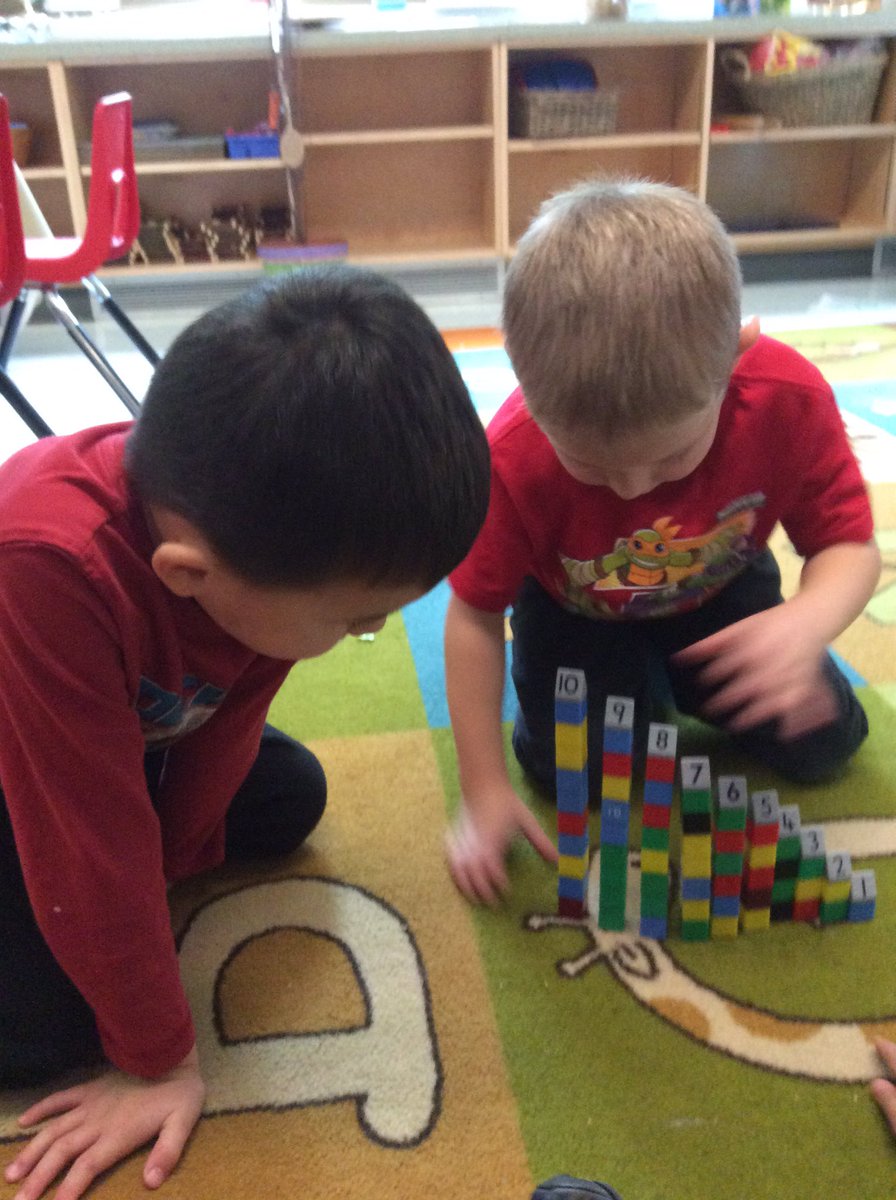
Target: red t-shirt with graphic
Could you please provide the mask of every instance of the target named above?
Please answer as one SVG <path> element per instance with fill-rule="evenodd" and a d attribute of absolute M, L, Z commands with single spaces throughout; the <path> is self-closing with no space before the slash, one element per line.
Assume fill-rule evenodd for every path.
<path fill-rule="evenodd" d="M 729 582 L 762 550 L 779 520 L 799 554 L 808 558 L 834 543 L 867 541 L 874 533 L 869 498 L 831 389 L 817 369 L 792 348 L 762 336 L 738 361 L 725 397 L 714 442 L 703 462 L 687 478 L 662 485 L 632 500 L 623 500 L 607 487 L 580 484 L 564 470 L 517 389 L 498 411 L 488 429 L 492 460 L 492 491 L 486 522 L 468 557 L 449 578 L 456 595 L 474 607 L 497 613 L 512 604 L 525 577 L 531 574 L 562 606 L 595 619 L 643 619 L 669 615 L 697 608 Z"/>
<path fill-rule="evenodd" d="M 194 1042 L 192 1019 L 181 983 L 166 894 L 166 883 L 218 864 L 224 855 L 224 813 L 256 755 L 268 706 L 292 664 L 256 655 L 221 630 L 193 600 L 175 597 L 151 570 L 153 543 L 142 509 L 129 488 L 122 460 L 129 424 L 95 428 L 31 445 L 0 466 L 0 776 L 29 896 L 40 928 L 56 959 L 93 1009 L 107 1056 L 122 1071 L 158 1077 L 182 1060 Z M 165 770 L 155 806 L 148 795 L 143 766 L 145 749 L 168 747 Z"/>

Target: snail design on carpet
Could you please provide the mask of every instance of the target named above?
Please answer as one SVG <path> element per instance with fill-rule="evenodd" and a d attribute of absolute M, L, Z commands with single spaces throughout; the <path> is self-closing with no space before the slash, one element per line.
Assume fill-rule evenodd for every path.
<path fill-rule="evenodd" d="M 579 956 L 556 963 L 559 974 L 573 979 L 592 967 L 603 963 L 638 1002 L 696 1041 L 722 1053 L 771 1071 L 820 1081 L 859 1084 L 877 1077 L 882 1067 L 874 1046 L 874 1037 L 896 1038 L 896 1012 L 874 1020 L 820 1020 L 783 1015 L 736 999 L 697 979 L 675 958 L 674 944 L 639 937 L 635 920 L 630 931 L 610 932 L 599 928 L 592 914 L 582 919 L 546 914 L 531 914 L 524 926 L 535 933 L 554 928 L 581 928 L 592 944 Z M 845 819 L 824 823 L 835 843 L 857 857 L 890 857 L 896 854 L 896 819 Z M 629 887 L 637 892 L 641 856 L 634 850 L 629 855 Z M 595 877 L 599 869 L 599 851 L 592 861 L 589 874 L 589 893 L 596 896 Z"/>

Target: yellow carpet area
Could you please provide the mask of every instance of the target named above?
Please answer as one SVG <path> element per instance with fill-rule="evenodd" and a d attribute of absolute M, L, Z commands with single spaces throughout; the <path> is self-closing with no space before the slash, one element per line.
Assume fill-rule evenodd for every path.
<path fill-rule="evenodd" d="M 532 1186 L 469 911 L 455 892 L 442 866 L 444 795 L 429 733 L 411 732 L 314 742 L 330 781 L 329 810 L 310 847 L 274 871 L 224 870 L 180 888 L 173 896 L 174 919 L 181 932 L 182 969 L 200 1033 L 200 1053 L 209 1083 L 207 1118 L 200 1123 L 182 1165 L 160 1194 L 175 1200 L 355 1200 L 359 1197 L 528 1197 Z M 131 1200 L 143 1192 L 140 1175 L 144 1154 L 137 1154 L 90 1193 L 105 1200 Z M 0 1106 L 0 1135 L 14 1134 L 12 1118 L 30 1097 L 4 1092 Z M 0 1163 L 10 1161 L 15 1145 L 0 1146 Z M 426 1153 L 412 1152 L 425 1140 Z"/>

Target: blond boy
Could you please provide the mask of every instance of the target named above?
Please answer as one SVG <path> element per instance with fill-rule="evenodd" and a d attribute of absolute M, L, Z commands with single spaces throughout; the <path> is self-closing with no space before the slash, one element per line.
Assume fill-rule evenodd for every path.
<path fill-rule="evenodd" d="M 553 685 L 558 665 L 584 668 L 589 682 L 593 763 L 600 761 L 599 733 L 606 694 L 635 695 L 643 717 L 660 691 L 681 711 L 724 726 L 749 753 L 793 780 L 818 781 L 839 769 L 867 735 L 866 715 L 826 646 L 861 613 L 881 570 L 867 494 L 829 385 L 797 352 L 759 334 L 758 322 L 741 323 L 741 275 L 731 240 L 709 208 L 684 190 L 642 181 L 589 181 L 547 201 L 521 241 L 505 285 L 504 322 L 507 348 L 520 384 L 491 423 L 492 491 L 487 521 L 469 556 L 453 575 L 445 641 L 448 695 L 464 800 L 447 848 L 452 877 L 468 898 L 494 902 L 508 884 L 503 860 L 511 840 L 521 832 L 548 859 L 555 848 L 510 782 L 501 739 L 505 609 L 512 607 L 513 677 L 519 704 L 512 742 L 525 771 L 549 789 L 553 780 Z M 777 566 L 766 542 L 779 520 L 805 562 L 797 595 L 784 603 Z"/>

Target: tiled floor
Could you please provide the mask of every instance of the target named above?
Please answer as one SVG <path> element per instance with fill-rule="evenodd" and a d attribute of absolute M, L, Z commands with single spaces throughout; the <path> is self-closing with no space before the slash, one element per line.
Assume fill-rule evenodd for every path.
<path fill-rule="evenodd" d="M 125 419 L 127 415 L 119 400 L 58 326 L 32 322 L 21 332 L 9 373 L 56 432 L 63 433 L 97 423 Z M 744 289 L 744 314 L 758 314 L 766 331 L 896 322 L 896 278 L 873 280 L 751 285 Z M 486 421 L 514 384 L 504 353 L 496 348 L 471 354 L 459 351 L 461 367 L 482 416 Z M 133 350 L 105 316 L 92 331 L 134 393 L 141 396 L 150 378 L 150 366 Z M 473 303 L 442 301 L 438 307 L 429 306 L 430 315 L 442 329 L 496 325 L 498 318 L 498 299 L 479 298 Z M 198 314 L 198 310 L 130 311 L 131 316 L 156 348 L 163 352 L 177 332 Z M 29 432 L 4 404 L 0 404 L 0 461 L 32 439 Z"/>

